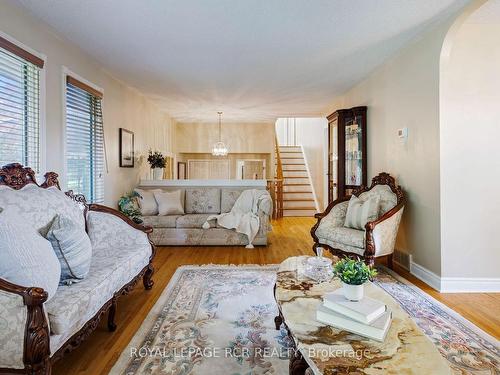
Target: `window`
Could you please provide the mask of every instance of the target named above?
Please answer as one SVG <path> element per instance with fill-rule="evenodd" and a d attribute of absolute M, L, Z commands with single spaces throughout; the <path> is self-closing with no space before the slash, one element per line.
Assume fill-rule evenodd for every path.
<path fill-rule="evenodd" d="M 67 165 L 66 172 L 67 187 L 78 194 L 83 194 L 89 202 L 102 203 L 104 198 L 104 186 L 103 182 L 104 164 L 104 140 L 101 101 L 102 93 L 68 75 L 66 85 L 66 161 Z"/>
<path fill-rule="evenodd" d="M 0 166 L 16 162 L 30 167 L 38 173 L 40 169 L 40 122 L 39 118 L 40 84 L 40 70 L 43 66 L 44 61 L 7 40 L 0 37 Z"/>

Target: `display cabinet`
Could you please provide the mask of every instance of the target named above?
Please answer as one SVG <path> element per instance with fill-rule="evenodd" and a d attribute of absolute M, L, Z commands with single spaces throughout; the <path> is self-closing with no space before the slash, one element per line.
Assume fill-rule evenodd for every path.
<path fill-rule="evenodd" d="M 352 191 L 367 183 L 367 117 L 367 107 L 362 106 L 349 109 L 341 109 L 336 111 L 327 117 L 328 121 L 328 196 L 329 202 L 350 195 Z"/>

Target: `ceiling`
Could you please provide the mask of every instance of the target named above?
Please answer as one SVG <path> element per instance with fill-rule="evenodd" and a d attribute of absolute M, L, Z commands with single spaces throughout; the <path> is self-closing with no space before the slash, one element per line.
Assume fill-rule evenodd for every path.
<path fill-rule="evenodd" d="M 472 24 L 495 24 L 500 25 L 500 0 L 488 0 L 487 2 L 474 12 L 466 19 L 465 23 Z"/>
<path fill-rule="evenodd" d="M 278 117 L 303 117 L 325 115 L 331 108 L 334 98 L 358 82 L 384 61 L 428 27 L 461 8 L 469 0 L 198 0 L 17 0 L 35 15 L 50 25 L 60 34 L 93 56 L 116 77 L 143 92 L 174 118 L 180 122 L 216 121 L 218 109 L 224 111 L 224 120 L 253 122 L 270 121 Z"/>

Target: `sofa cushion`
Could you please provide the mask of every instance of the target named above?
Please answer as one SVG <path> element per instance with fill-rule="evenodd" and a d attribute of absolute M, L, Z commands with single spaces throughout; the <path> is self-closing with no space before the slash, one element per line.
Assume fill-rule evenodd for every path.
<path fill-rule="evenodd" d="M 156 215 L 152 216 L 144 216 L 142 217 L 143 221 L 143 225 L 148 226 L 150 226 L 154 228 L 175 228 L 176 226 L 176 220 L 182 215 L 171 215 L 161 216 Z"/>
<path fill-rule="evenodd" d="M 221 213 L 226 213 L 230 212 L 236 201 L 241 194 L 244 189 L 240 189 L 224 188 L 226 189 L 221 189 Z"/>
<path fill-rule="evenodd" d="M 58 258 L 61 265 L 61 275 L 60 279 L 61 283 L 68 284 L 79 281 L 87 276 L 90 266 L 92 255 L 92 248 L 90 239 L 85 230 L 77 225 L 74 221 L 62 215 L 57 215 L 52 224 L 47 234 L 46 238 L 50 241 L 55 253 Z"/>
<path fill-rule="evenodd" d="M 42 237 L 29 223 L 25 222 L 14 213 L 4 212 L 0 212 L 0 278 L 5 279 L 15 284 L 26 287 L 39 287 L 44 289 L 48 294 L 50 300 L 56 293 L 60 279 L 61 267 L 49 241 Z"/>
<path fill-rule="evenodd" d="M 158 205 L 154 195 L 155 192 L 161 192 L 161 189 L 147 190 L 135 188 L 135 193 L 136 191 L 139 196 L 137 201 L 142 215 L 158 215 Z"/>
<path fill-rule="evenodd" d="M 62 214 L 71 219 L 84 229 L 85 221 L 82 209 L 79 205 L 56 187 L 42 188 L 34 184 L 28 184 L 21 189 L 15 190 L 7 186 L 0 185 L 0 206 L 7 212 L 11 211 L 15 213 L 30 225 L 45 236 L 51 223 L 57 214 Z"/>
<path fill-rule="evenodd" d="M 220 203 L 221 193 L 219 188 L 212 188 L 200 188 L 186 189 L 185 194 L 185 212 L 188 214 L 216 214 L 220 213 Z"/>
<path fill-rule="evenodd" d="M 178 217 L 176 228 L 202 228 L 202 226 L 206 221 L 211 214 L 188 214 Z M 216 225 L 216 220 L 212 220 L 208 223 L 210 224 L 210 228 L 214 228 Z"/>
<path fill-rule="evenodd" d="M 158 205 L 158 215 L 161 216 L 179 214 L 184 214 L 184 209 L 183 204 L 184 204 L 182 191 L 180 190 L 170 191 L 155 191 L 154 194 L 155 199 Z"/>
<path fill-rule="evenodd" d="M 103 305 L 113 297 L 114 293 L 121 289 L 125 284 L 129 282 L 148 264 L 151 253 L 151 247 L 147 244 L 138 245 L 132 241 L 128 246 L 123 244 L 119 246 L 94 251 L 89 273 L 86 278 L 79 282 L 71 285 L 60 285 L 54 297 L 45 305 L 49 319 L 51 334 L 63 334 L 68 330 L 76 327 L 80 327 L 96 314 Z"/>
<path fill-rule="evenodd" d="M 330 230 L 324 230 L 327 228 L 320 225 L 316 231 L 317 237 L 321 240 L 326 240 L 330 242 L 334 242 L 363 249 L 365 245 L 365 231 L 344 227 L 338 227 L 330 228 Z"/>

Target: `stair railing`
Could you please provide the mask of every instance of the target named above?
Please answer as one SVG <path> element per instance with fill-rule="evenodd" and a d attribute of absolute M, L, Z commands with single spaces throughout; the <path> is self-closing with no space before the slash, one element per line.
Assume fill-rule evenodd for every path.
<path fill-rule="evenodd" d="M 278 142 L 276 135 L 275 136 L 275 145 L 276 163 L 276 167 L 275 178 L 272 180 L 268 180 L 268 189 L 271 195 L 273 202 L 273 219 L 278 219 L 283 217 L 283 171 Z"/>

